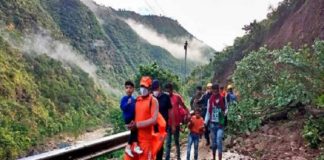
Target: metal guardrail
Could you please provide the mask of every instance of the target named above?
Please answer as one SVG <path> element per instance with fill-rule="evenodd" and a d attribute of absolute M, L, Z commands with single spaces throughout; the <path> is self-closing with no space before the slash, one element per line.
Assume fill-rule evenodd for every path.
<path fill-rule="evenodd" d="M 92 141 L 60 149 L 55 150 L 32 156 L 23 158 L 18 160 L 71 160 L 73 159 L 82 160 L 94 158 L 117 150 L 122 148 L 126 146 L 130 132 L 126 131 L 127 132 L 124 132 L 113 135 Z"/>
<path fill-rule="evenodd" d="M 91 159 L 117 150 L 122 148 L 126 146 L 130 133 L 131 132 L 128 131 L 124 132 L 109 136 L 99 139 L 92 141 L 79 144 L 64 148 L 51 151 L 32 156 L 19 159 L 20 160 L 73 160 L 71 159 L 84 160 Z M 195 112 L 191 111 L 190 111 L 191 116 Z"/>

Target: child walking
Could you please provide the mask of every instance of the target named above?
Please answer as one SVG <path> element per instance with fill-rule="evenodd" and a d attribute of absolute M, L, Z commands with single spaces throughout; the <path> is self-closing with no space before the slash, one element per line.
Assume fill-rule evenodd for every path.
<path fill-rule="evenodd" d="M 187 160 L 190 160 L 191 147 L 193 143 L 194 145 L 194 159 L 197 160 L 198 158 L 198 148 L 200 136 L 204 133 L 204 121 L 202 117 L 201 116 L 199 108 L 195 108 L 195 111 L 193 117 L 192 115 L 189 124 L 188 122 L 188 127 L 190 131 L 188 138 L 187 155 Z"/>
<path fill-rule="evenodd" d="M 123 113 L 123 117 L 126 125 L 128 125 L 134 122 L 135 112 L 135 104 L 136 100 L 135 99 L 132 95 L 134 91 L 134 83 L 131 81 L 126 81 L 124 86 L 125 88 L 126 95 L 123 97 L 122 98 L 120 103 L 120 107 Z M 134 144 L 134 152 L 138 154 L 139 154 L 143 153 L 142 149 L 138 146 L 137 131 L 138 130 L 131 130 L 131 133 L 128 142 L 128 144 L 125 149 L 126 155 L 127 153 L 130 157 L 134 157 L 134 156 L 131 149 L 131 145 Z"/>

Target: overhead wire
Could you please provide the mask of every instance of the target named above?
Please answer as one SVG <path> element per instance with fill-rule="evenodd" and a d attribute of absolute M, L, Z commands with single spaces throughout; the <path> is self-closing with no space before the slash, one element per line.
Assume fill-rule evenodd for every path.
<path fill-rule="evenodd" d="M 151 11 L 153 14 L 158 15 L 157 13 L 159 12 L 155 9 L 154 8 L 147 0 L 144 0 L 144 1 L 147 6 Z M 167 15 L 163 8 L 161 6 L 157 1 L 158 0 L 155 0 L 155 3 L 158 8 L 159 8 L 161 14 L 162 13 L 166 18 L 167 16 Z M 182 35 L 182 32 L 178 30 L 180 29 L 176 27 L 173 28 L 179 37 L 180 36 Z M 184 72 L 185 69 L 184 69 L 185 64 L 179 63 L 179 67 L 181 72 Z M 161 23 L 165 23 L 166 25 L 166 21 L 165 18 L 164 18 L 159 19 L 163 22 Z M 178 20 L 177 23 L 179 24 Z M 182 27 L 181 24 L 180 26 Z M 186 76 L 185 74 L 184 76 Z"/>

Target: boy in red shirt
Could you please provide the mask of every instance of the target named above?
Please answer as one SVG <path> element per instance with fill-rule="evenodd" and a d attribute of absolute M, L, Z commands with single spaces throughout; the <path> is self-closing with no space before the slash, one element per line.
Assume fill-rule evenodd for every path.
<path fill-rule="evenodd" d="M 191 148 L 192 144 L 194 144 L 194 159 L 197 160 L 198 158 L 198 148 L 200 136 L 204 133 L 204 121 L 202 117 L 201 116 L 199 108 L 197 108 L 195 109 L 195 113 L 191 118 L 189 124 L 188 122 L 188 127 L 190 130 L 190 132 L 188 138 L 187 155 L 187 160 L 190 160 L 190 156 Z"/>

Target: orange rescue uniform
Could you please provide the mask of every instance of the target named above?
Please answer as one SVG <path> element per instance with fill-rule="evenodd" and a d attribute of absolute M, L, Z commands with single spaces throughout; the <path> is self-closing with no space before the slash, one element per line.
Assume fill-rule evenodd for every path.
<path fill-rule="evenodd" d="M 154 124 L 153 124 L 146 127 L 140 128 L 138 128 L 138 143 L 140 147 L 143 151 L 143 153 L 139 155 L 134 154 L 134 158 L 129 157 L 126 153 L 123 159 L 128 160 L 154 160 L 156 156 L 157 155 L 153 155 L 152 150 L 152 140 L 153 140 Z M 156 100 L 153 99 L 152 95 L 150 95 L 146 97 L 139 96 L 136 101 L 135 112 L 135 121 L 136 123 L 147 120 L 153 117 L 155 112 L 157 108 Z M 151 102 L 151 107 L 150 105 Z"/>

